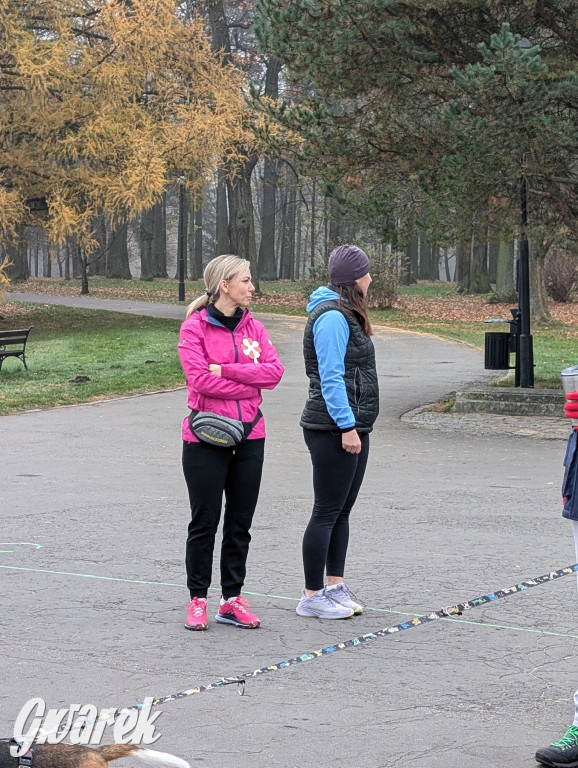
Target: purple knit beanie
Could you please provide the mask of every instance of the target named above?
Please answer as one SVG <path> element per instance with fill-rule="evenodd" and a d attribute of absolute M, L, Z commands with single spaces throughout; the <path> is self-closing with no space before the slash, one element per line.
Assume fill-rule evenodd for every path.
<path fill-rule="evenodd" d="M 329 276 L 331 284 L 336 285 L 353 282 L 359 278 L 369 273 L 370 269 L 370 263 L 366 253 L 357 246 L 345 244 L 347 245 L 340 245 L 331 252 L 328 263 Z"/>

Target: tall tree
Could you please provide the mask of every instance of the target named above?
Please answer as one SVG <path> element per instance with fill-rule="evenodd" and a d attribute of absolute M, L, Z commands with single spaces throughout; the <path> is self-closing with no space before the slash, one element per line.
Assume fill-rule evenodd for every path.
<path fill-rule="evenodd" d="M 125 220 L 120 222 L 111 230 L 110 239 L 107 251 L 106 268 L 105 273 L 107 278 L 128 279 L 132 277 L 130 270 L 128 248 L 128 222 Z"/>
<path fill-rule="evenodd" d="M 244 122 L 238 124 L 238 134 L 232 151 L 225 160 L 224 167 L 227 178 L 226 183 L 229 218 L 228 223 L 228 236 L 230 248 L 236 254 L 254 263 L 254 276 L 258 285 L 258 268 L 256 248 L 254 212 L 252 194 L 251 177 L 258 160 L 255 142 L 247 124 L 247 115 Z M 206 5 L 211 31 L 212 49 L 220 53 L 224 66 L 230 68 L 237 61 L 233 55 L 228 18 L 223 0 L 207 0 Z"/>
<path fill-rule="evenodd" d="M 498 216 L 511 231 L 517 224 L 518 181 L 523 173 L 528 180 L 531 226 L 542 223 L 556 212 L 565 229 L 578 238 L 578 190 L 576 172 L 578 83 L 574 72 L 578 48 L 576 29 L 578 9 L 574 0 L 480 0 L 474 3 L 469 0 L 391 0 L 385 4 L 364 0 L 353 3 L 326 3 L 307 0 L 258 0 L 254 29 L 263 51 L 284 61 L 293 77 L 312 83 L 309 99 L 296 105 L 262 103 L 263 112 L 287 132 L 288 142 L 301 135 L 300 156 L 318 175 L 341 185 L 368 221 L 376 220 L 376 200 L 383 218 L 399 215 L 409 231 L 421 219 L 424 205 L 430 210 L 431 231 L 441 227 L 457 241 L 481 205 L 486 207 L 485 217 L 479 217 L 477 237 L 482 238 L 488 223 Z M 519 45 L 521 36 L 535 44 L 527 50 Z"/>
<path fill-rule="evenodd" d="M 496 276 L 496 287 L 495 292 L 497 300 L 504 302 L 512 302 L 516 301 L 516 296 L 514 282 L 514 241 L 501 238 L 498 244 L 498 254 Z"/>
<path fill-rule="evenodd" d="M 152 244 L 153 254 L 153 274 L 155 278 L 168 278 L 167 265 L 166 217 L 166 192 L 163 193 L 160 199 L 153 207 L 153 240 Z"/>
<path fill-rule="evenodd" d="M 140 279 L 143 281 L 152 281 L 154 277 L 153 254 L 154 222 L 154 213 L 152 207 L 142 212 L 140 220 L 140 254 L 141 270 Z"/>
<path fill-rule="evenodd" d="M 204 201 L 202 195 L 198 195 L 195 201 L 194 216 L 193 227 L 194 225 L 193 250 L 193 259 L 194 269 L 191 270 L 192 277 L 196 279 L 201 279 L 203 272 L 203 219 Z"/>
<path fill-rule="evenodd" d="M 72 231 L 78 239 L 83 253 L 89 254 L 97 247 L 92 224 L 100 212 L 114 220 L 148 208 L 159 200 L 167 183 L 184 173 L 192 183 L 204 184 L 208 174 L 238 138 L 244 109 L 239 78 L 233 68 L 225 65 L 209 48 L 202 19 L 183 19 L 172 0 L 53 0 L 0 0 L 0 136 L 0 210 L 0 231 L 11 222 L 34 222 L 35 201 L 44 200 L 51 237 L 62 242 Z"/>
<path fill-rule="evenodd" d="M 216 232 L 215 255 L 222 255 L 230 252 L 229 237 L 229 221 L 227 203 L 227 197 L 226 174 L 224 170 L 220 168 L 217 178 L 216 201 Z"/>
<path fill-rule="evenodd" d="M 25 282 L 30 276 L 27 254 L 27 245 L 24 233 L 24 228 L 21 226 L 12 231 L 10 235 L 5 238 L 4 243 L 4 255 L 8 264 L 5 268 L 4 273 L 12 282 Z"/>
<path fill-rule="evenodd" d="M 264 159 L 263 182 L 263 198 L 261 224 L 261 236 L 258 259 L 259 265 L 259 274 L 262 279 L 276 279 L 275 240 L 277 184 L 277 159 L 267 154 Z M 279 95 L 279 75 L 281 68 L 281 62 L 274 58 L 270 58 L 266 63 L 266 70 L 264 92 L 266 97 L 276 100 Z"/>

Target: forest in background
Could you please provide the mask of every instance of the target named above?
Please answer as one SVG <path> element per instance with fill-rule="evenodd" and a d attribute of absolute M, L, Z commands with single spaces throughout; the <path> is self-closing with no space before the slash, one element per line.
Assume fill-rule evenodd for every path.
<path fill-rule="evenodd" d="M 210 257 L 233 251 L 251 261 L 255 280 L 299 280 L 322 274 L 328 253 L 337 242 L 356 242 L 369 252 L 383 286 L 383 305 L 390 303 L 397 284 L 428 280 L 454 280 L 463 293 L 485 294 L 493 290 L 498 301 L 514 301 L 521 179 L 527 184 L 533 319 L 549 320 L 548 294 L 559 301 L 571 298 L 576 282 L 578 94 L 576 67 L 578 9 L 569 0 L 390 0 L 386 2 L 290 0 L 247 2 L 142 0 L 136 2 L 0 0 L 0 133 L 0 230 L 5 272 L 13 284 L 34 275 L 81 278 L 84 293 L 90 276 L 148 279 L 174 277 L 180 264 L 187 278 L 198 278 Z"/>

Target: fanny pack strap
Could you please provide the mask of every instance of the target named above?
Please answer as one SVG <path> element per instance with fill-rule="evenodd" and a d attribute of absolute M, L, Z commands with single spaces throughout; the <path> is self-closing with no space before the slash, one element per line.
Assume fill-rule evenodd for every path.
<path fill-rule="evenodd" d="M 244 435 L 244 439 L 246 440 L 259 420 L 262 418 L 263 415 L 259 407 L 256 415 L 252 421 L 250 422 L 241 421 L 240 423 L 243 425 Z M 199 410 L 191 409 L 190 415 L 194 418 L 200 412 Z"/>

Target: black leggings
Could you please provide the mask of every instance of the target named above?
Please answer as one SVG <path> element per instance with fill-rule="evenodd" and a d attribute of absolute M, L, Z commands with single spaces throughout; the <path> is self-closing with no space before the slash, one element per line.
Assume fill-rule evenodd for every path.
<path fill-rule="evenodd" d="M 362 483 L 368 459 L 369 437 L 368 433 L 360 434 L 361 450 L 360 454 L 350 454 L 343 449 L 341 433 L 304 429 L 304 438 L 311 455 L 313 470 L 314 504 L 312 515 L 304 534 L 302 549 L 306 589 L 318 591 L 324 587 L 324 572 L 329 576 L 343 577 L 349 538 L 349 514 L 355 502 Z"/>
<path fill-rule="evenodd" d="M 250 439 L 233 448 L 224 448 L 203 443 L 184 442 L 182 463 L 190 500 L 191 514 L 186 545 L 186 557 L 187 585 L 191 598 L 198 597 L 206 598 L 211 581 L 215 538 L 220 518 L 224 492 L 225 504 L 220 564 L 222 596 L 226 599 L 239 595 L 243 586 L 246 572 L 246 563 L 251 537 L 249 533 L 258 498 L 262 473 L 265 439 Z"/>

